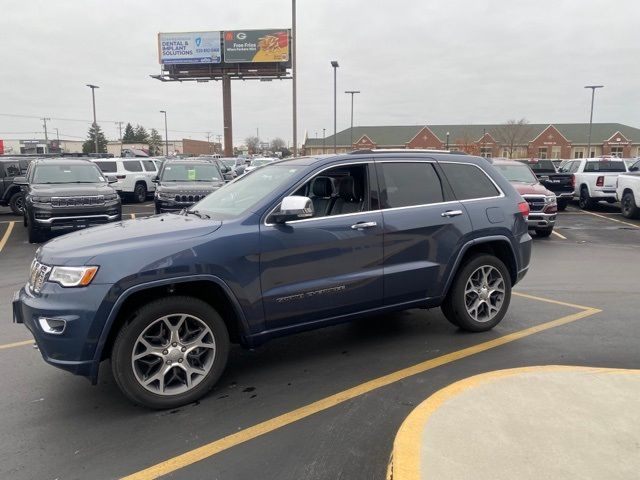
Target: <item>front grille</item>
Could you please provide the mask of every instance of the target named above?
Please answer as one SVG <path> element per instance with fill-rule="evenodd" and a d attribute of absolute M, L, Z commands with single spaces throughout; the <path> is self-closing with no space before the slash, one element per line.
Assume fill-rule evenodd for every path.
<path fill-rule="evenodd" d="M 65 207 L 88 206 L 103 205 L 105 204 L 105 200 L 104 196 L 100 195 L 98 196 L 84 196 L 62 197 L 52 197 L 51 202 L 52 206 L 57 207 Z"/>
<path fill-rule="evenodd" d="M 39 293 L 50 272 L 52 268 L 39 262 L 34 259 L 32 263 L 29 278 L 29 286 L 35 293 Z"/>
<path fill-rule="evenodd" d="M 524 196 L 525 201 L 529 204 L 530 212 L 536 212 L 543 211 L 545 206 L 545 198 L 542 196 Z"/>
<path fill-rule="evenodd" d="M 205 194 L 199 195 L 201 194 L 197 194 L 195 195 L 177 195 L 175 196 L 175 200 L 176 202 L 187 203 L 187 202 L 192 203 L 197 202 L 206 196 Z"/>

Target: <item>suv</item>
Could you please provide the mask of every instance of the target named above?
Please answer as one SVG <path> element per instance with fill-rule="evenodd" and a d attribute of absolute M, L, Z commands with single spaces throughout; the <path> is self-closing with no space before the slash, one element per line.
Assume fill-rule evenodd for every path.
<path fill-rule="evenodd" d="M 103 159 L 92 159 L 105 174 L 114 175 L 117 181 L 114 186 L 117 192 L 124 198 L 131 199 L 138 203 L 143 203 L 147 198 L 147 194 L 155 191 L 155 186 L 153 180 L 158 174 L 158 162 L 148 158 L 141 159 L 117 158 Z"/>
<path fill-rule="evenodd" d="M 169 160 L 165 161 L 158 176 L 154 181 L 157 185 L 155 196 L 155 213 L 174 212 L 189 207 L 226 183 L 217 160 L 190 159 L 188 160 Z"/>
<path fill-rule="evenodd" d="M 511 183 L 529 205 L 530 211 L 528 218 L 528 225 L 530 230 L 535 230 L 537 237 L 547 237 L 551 235 L 555 224 L 558 210 L 558 206 L 556 194 L 545 187 L 538 179 L 530 167 L 518 161 L 512 160 L 494 160 L 493 164 Z"/>
<path fill-rule="evenodd" d="M 63 159 L 32 160 L 25 177 L 16 177 L 13 182 L 23 187 L 25 195 L 24 224 L 28 230 L 29 243 L 38 243 L 43 241 L 54 232 L 82 229 L 94 225 L 121 220 L 121 205 L 120 198 L 109 183 L 114 183 L 116 179 L 107 179 L 93 162 L 85 160 Z"/>
<path fill-rule="evenodd" d="M 275 337 L 335 324 L 371 314 L 408 309 L 441 307 L 446 317 L 460 329 L 475 332 L 487 331 L 502 321 L 510 302 L 512 288 L 528 271 L 532 244 L 525 219 L 530 209 L 510 183 L 483 158 L 437 152 L 372 150 L 340 155 L 286 159 L 264 166 L 220 188 L 180 215 L 158 215 L 95 228 L 58 239 L 37 250 L 27 285 L 13 295 L 14 322 L 24 323 L 33 335 L 46 362 L 96 381 L 101 360 L 109 358 L 117 385 L 131 401 L 153 408 L 168 408 L 195 401 L 211 389 L 225 369 L 231 341 L 250 348 Z"/>
<path fill-rule="evenodd" d="M 20 187 L 14 183 L 14 177 L 20 176 L 25 174 L 29 163 L 32 159 L 9 157 L 0 157 L 0 206 L 8 206 L 15 215 L 23 215 L 24 201 L 24 196 Z"/>

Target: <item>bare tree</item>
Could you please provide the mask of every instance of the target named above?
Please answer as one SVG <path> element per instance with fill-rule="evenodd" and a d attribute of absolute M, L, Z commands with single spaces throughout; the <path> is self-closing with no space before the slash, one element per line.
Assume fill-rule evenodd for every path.
<path fill-rule="evenodd" d="M 286 147 L 286 143 L 285 142 L 282 138 L 278 137 L 271 139 L 270 147 L 271 151 L 275 153 L 276 152 L 280 152 Z"/>
<path fill-rule="evenodd" d="M 462 132 L 461 136 L 455 139 L 453 143 L 456 150 L 464 152 L 471 155 L 479 155 L 480 151 L 475 139 L 469 130 L 466 130 Z"/>
<path fill-rule="evenodd" d="M 250 136 L 245 139 L 245 143 L 248 149 L 248 153 L 251 154 L 257 154 L 259 149 L 260 143 L 260 139 L 256 136 Z"/>
<path fill-rule="evenodd" d="M 513 155 L 519 146 L 523 145 L 528 142 L 531 130 L 528 119 L 522 118 L 518 120 L 513 119 L 509 120 L 503 125 L 499 127 L 496 132 L 496 140 L 501 143 L 503 148 L 507 149 L 509 158 L 513 158 Z"/>

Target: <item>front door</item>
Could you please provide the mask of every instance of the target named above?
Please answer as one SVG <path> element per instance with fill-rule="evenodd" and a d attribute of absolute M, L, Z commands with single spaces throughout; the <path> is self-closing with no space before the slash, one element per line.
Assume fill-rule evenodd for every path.
<path fill-rule="evenodd" d="M 382 265 L 383 239 L 383 219 L 380 211 L 370 211 L 370 166 L 366 163 L 335 166 L 313 177 L 294 193 L 311 197 L 314 204 L 315 214 L 313 218 L 280 224 L 265 223 L 261 226 L 260 253 L 261 283 L 266 322 L 269 330 L 336 317 L 381 306 L 383 294 Z"/>

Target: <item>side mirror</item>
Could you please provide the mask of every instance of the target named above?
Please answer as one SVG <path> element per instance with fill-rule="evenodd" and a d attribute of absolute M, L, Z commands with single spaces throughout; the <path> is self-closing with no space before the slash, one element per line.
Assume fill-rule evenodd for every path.
<path fill-rule="evenodd" d="M 303 196 L 288 196 L 283 199 L 279 210 L 272 215 L 272 219 L 273 223 L 282 224 L 290 221 L 313 217 L 314 213 L 314 209 L 312 201 L 310 198 Z"/>
<path fill-rule="evenodd" d="M 112 175 L 106 175 L 107 182 L 110 184 L 117 183 L 118 180 L 117 180 L 116 176 Z"/>
<path fill-rule="evenodd" d="M 233 180 L 235 178 L 233 174 L 231 173 L 223 173 L 224 180 L 228 182 L 229 181 Z"/>
<path fill-rule="evenodd" d="M 14 177 L 13 182 L 15 185 L 24 186 L 28 185 L 28 183 L 26 177 L 22 176 L 18 176 L 20 177 Z"/>

